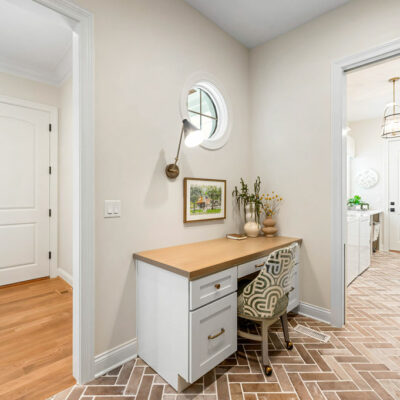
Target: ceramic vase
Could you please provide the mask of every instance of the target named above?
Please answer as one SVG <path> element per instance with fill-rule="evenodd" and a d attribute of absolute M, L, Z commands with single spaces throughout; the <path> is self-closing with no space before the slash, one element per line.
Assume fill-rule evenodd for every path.
<path fill-rule="evenodd" d="M 266 217 L 263 222 L 264 228 L 262 228 L 262 230 L 264 233 L 266 237 L 274 237 L 276 234 L 278 230 L 275 226 L 276 225 L 276 221 L 271 217 L 273 216 L 266 216 Z"/>
<path fill-rule="evenodd" d="M 256 220 L 255 204 L 254 203 L 250 203 L 246 205 L 245 213 L 246 211 L 246 224 L 245 222 L 244 228 L 245 234 L 249 237 L 256 237 L 259 235 L 260 227 Z"/>

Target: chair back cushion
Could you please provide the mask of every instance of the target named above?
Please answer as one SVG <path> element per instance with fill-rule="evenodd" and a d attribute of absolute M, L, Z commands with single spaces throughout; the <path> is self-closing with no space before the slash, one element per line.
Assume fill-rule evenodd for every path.
<path fill-rule="evenodd" d="M 241 295 L 240 302 L 239 312 L 253 317 L 262 318 L 271 318 L 275 315 L 283 311 L 287 307 L 288 301 L 287 295 L 291 289 L 292 276 L 293 268 L 295 264 L 295 257 L 298 244 L 296 243 L 288 247 L 276 250 L 268 256 L 266 263 L 256 278 L 245 287 Z"/>

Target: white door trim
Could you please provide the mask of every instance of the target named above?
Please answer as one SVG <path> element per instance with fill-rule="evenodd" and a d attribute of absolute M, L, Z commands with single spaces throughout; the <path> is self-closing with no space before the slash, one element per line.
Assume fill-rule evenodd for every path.
<path fill-rule="evenodd" d="M 342 59 L 332 63 L 332 101 L 331 116 L 332 120 L 331 133 L 331 153 L 332 159 L 331 190 L 331 200 L 332 204 L 331 215 L 331 325 L 339 327 L 343 326 L 345 322 L 345 257 L 344 248 L 346 237 L 346 175 L 346 140 L 343 132 L 346 121 L 346 101 L 345 97 L 346 91 L 346 79 L 345 72 L 379 61 L 395 56 L 400 55 L 400 38 L 390 42 Z"/>
<path fill-rule="evenodd" d="M 73 180 L 73 308 L 73 374 L 78 383 L 86 383 L 94 378 L 94 313 L 95 309 L 94 284 L 95 249 L 94 236 L 94 211 L 95 207 L 94 182 L 94 44 L 93 15 L 69 0 L 34 0 L 34 1 L 63 15 L 70 20 L 73 33 L 73 89 L 74 111 Z"/>
<path fill-rule="evenodd" d="M 384 210 L 384 233 L 383 231 L 384 239 L 384 250 L 389 252 L 390 248 L 390 226 L 389 195 L 389 153 L 390 149 L 389 145 L 391 142 L 395 142 L 400 140 L 400 138 L 396 138 L 390 139 L 385 140 L 384 161 L 384 205 L 385 203 Z"/>
<path fill-rule="evenodd" d="M 49 177 L 50 181 L 49 185 L 50 193 L 50 199 L 49 206 L 52 211 L 51 217 L 49 220 L 49 236 L 50 240 L 49 245 L 49 251 L 51 252 L 52 256 L 49 262 L 50 268 L 49 270 L 51 279 L 58 276 L 58 186 L 58 110 L 56 107 L 28 101 L 12 97 L 0 95 L 0 102 L 2 103 L 48 112 L 49 114 L 49 122 L 52 126 L 52 130 L 49 137 L 50 139 L 50 155 L 49 160 L 52 167 L 52 173 Z"/>

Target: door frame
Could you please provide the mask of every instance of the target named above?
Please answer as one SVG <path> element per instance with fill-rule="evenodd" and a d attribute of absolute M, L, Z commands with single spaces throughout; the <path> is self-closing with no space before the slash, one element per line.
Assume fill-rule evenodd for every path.
<path fill-rule="evenodd" d="M 78 383 L 82 384 L 94 379 L 94 353 L 95 331 L 94 325 L 95 309 L 95 234 L 94 149 L 94 44 L 93 14 L 69 0 L 32 0 L 58 13 L 67 18 L 73 32 L 73 103 L 74 114 L 73 151 L 73 298 L 73 375 Z"/>
<path fill-rule="evenodd" d="M 384 242 L 383 240 L 384 246 L 384 250 L 389 252 L 390 248 L 390 225 L 389 196 L 390 190 L 389 159 L 390 143 L 400 141 L 399 137 L 391 139 L 385 140 L 384 149 L 384 178 L 383 176 L 384 182 L 384 200 L 385 204 L 384 215 Z"/>
<path fill-rule="evenodd" d="M 342 327 L 345 322 L 345 253 L 346 231 L 346 159 L 347 155 L 345 130 L 346 126 L 346 72 L 383 60 L 400 55 L 400 38 L 333 62 L 331 70 L 331 85 L 332 89 L 331 100 L 331 157 L 332 161 L 331 170 L 331 286 L 331 324 L 336 327 Z"/>
<path fill-rule="evenodd" d="M 49 207 L 52 211 L 51 219 L 49 217 L 49 250 L 53 256 L 49 260 L 49 272 L 50 278 L 54 278 L 58 276 L 58 109 L 55 107 L 8 96 L 0 95 L 0 103 L 23 107 L 35 110 L 47 112 L 49 115 L 49 122 L 51 125 L 51 132 L 49 132 L 49 163 L 52 168 L 52 174 L 49 174 L 49 190 L 50 196 L 49 203 Z"/>

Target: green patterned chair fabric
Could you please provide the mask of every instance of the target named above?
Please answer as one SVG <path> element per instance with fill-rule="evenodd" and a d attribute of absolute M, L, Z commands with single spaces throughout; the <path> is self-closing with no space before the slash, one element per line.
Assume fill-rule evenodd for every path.
<path fill-rule="evenodd" d="M 292 245 L 275 251 L 268 256 L 266 263 L 256 278 L 244 287 L 238 298 L 238 312 L 239 316 L 264 319 L 273 317 L 286 310 L 288 303 L 288 294 L 291 289 L 292 273 L 295 262 L 295 256 L 298 243 Z"/>

